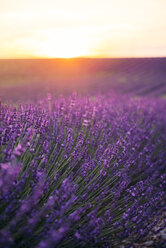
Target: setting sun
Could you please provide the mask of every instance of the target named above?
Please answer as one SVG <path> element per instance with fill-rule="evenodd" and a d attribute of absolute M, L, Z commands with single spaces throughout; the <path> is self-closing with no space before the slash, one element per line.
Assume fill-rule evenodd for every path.
<path fill-rule="evenodd" d="M 37 56 L 42 57 L 55 58 L 53 57 L 60 58 L 68 58 L 89 56 L 90 54 L 91 43 L 90 39 L 88 40 L 84 34 L 84 32 L 81 33 L 80 31 L 75 28 L 67 28 L 69 29 L 64 28 L 62 29 L 48 30 L 39 34 L 39 37 L 41 37 L 42 42 L 38 43 L 39 45 L 33 50 L 37 51 L 33 53 Z"/>
<path fill-rule="evenodd" d="M 43 57 L 43 56 L 45 57 L 52 58 L 56 57 L 54 58 L 72 58 L 81 56 L 85 56 L 85 53 L 83 52 L 81 52 L 81 50 L 76 48 L 73 46 L 71 46 L 68 48 L 61 46 L 59 46 L 61 47 L 57 49 L 53 47 L 52 48 L 46 47 L 42 49 L 38 52 L 35 53 L 35 55 Z"/>

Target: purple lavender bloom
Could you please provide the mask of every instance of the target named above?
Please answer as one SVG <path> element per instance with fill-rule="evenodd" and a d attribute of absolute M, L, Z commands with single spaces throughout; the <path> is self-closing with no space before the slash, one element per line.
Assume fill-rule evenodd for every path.
<path fill-rule="evenodd" d="M 162 114 L 166 107 L 164 100 L 137 98 L 137 101 L 132 97 L 109 95 L 96 95 L 94 100 L 91 96 L 86 97 L 75 94 L 71 97 L 55 99 L 50 95 L 47 99 L 34 104 L 20 105 L 16 108 L 11 105 L 1 105 L 0 182 L 0 246 L 16 248 L 29 247 L 35 248 L 74 247 L 103 247 L 119 246 L 124 238 L 131 242 L 137 241 L 147 234 L 147 233 L 157 221 L 156 216 L 165 212 L 166 174 L 165 168 L 166 134 L 166 117 Z"/>

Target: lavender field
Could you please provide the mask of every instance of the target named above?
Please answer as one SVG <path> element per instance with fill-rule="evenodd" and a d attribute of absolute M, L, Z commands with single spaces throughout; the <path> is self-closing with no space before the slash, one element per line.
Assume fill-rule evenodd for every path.
<path fill-rule="evenodd" d="M 0 60 L 0 95 L 1 99 L 0 108 L 0 247 L 7 248 L 112 248 L 147 247 L 166 248 L 166 107 L 166 59 L 83 59 L 61 60 Z"/>

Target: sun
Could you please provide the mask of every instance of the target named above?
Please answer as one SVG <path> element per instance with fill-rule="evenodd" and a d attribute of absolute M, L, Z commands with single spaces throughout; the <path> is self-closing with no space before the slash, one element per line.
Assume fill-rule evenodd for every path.
<path fill-rule="evenodd" d="M 52 33 L 47 33 L 45 38 L 38 44 L 38 48 L 36 50 L 35 55 L 42 57 L 55 58 L 66 58 L 81 57 L 88 56 L 90 52 L 90 45 L 91 45 L 89 41 L 83 34 L 76 30 L 66 29 L 62 29 L 64 30 L 56 30 L 56 32 Z"/>
<path fill-rule="evenodd" d="M 68 45 L 64 45 L 62 44 L 58 46 L 54 44 L 55 45 L 49 46 L 51 47 L 47 46 L 46 47 L 40 50 L 40 54 L 38 54 L 45 57 L 54 58 L 72 58 L 76 57 L 85 56 L 87 51 L 86 50 L 82 48 L 77 45 L 77 47 L 73 45 L 69 44 Z"/>

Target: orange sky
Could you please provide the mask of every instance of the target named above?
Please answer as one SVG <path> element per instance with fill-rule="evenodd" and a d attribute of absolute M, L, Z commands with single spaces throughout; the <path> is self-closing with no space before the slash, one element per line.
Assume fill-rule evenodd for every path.
<path fill-rule="evenodd" d="M 166 56 L 166 0 L 73 0 L 31 0 L 27 1 L 23 0 L 0 0 L 0 58 L 20 58 L 43 57 L 62 57 L 66 58 L 79 56 L 86 57 L 137 57 Z"/>

